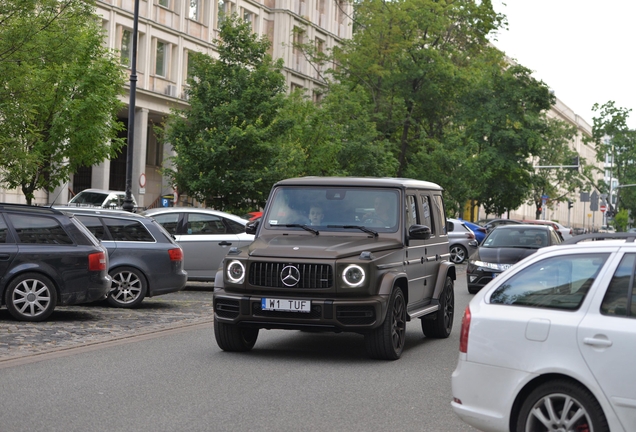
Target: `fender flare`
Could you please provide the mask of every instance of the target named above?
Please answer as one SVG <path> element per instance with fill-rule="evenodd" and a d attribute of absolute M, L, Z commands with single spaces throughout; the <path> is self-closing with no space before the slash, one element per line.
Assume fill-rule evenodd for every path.
<path fill-rule="evenodd" d="M 435 289 L 433 295 L 433 299 L 439 299 L 445 285 L 446 278 L 449 277 L 454 281 L 456 280 L 456 269 L 455 264 L 449 261 L 445 261 L 440 264 L 438 271 Z"/>

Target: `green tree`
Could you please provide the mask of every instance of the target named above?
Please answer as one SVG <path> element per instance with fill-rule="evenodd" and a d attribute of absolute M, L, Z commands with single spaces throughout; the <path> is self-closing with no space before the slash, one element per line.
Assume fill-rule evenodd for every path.
<path fill-rule="evenodd" d="M 51 190 L 63 183 L 81 166 L 90 166 L 116 155 L 124 143 L 116 134 L 124 128 L 115 115 L 123 106 L 117 97 L 122 94 L 125 78 L 122 70 L 113 53 L 103 47 L 104 35 L 92 2 L 81 0 L 7 0 L 0 7 L 0 116 L 3 125 L 0 129 L 0 183 L 7 188 L 20 188 L 30 205 L 37 189 Z"/>
<path fill-rule="evenodd" d="M 620 185 L 636 184 L 636 167 L 633 162 L 636 158 L 636 131 L 630 129 L 627 125 L 630 109 L 616 107 L 614 101 L 610 101 L 602 105 L 595 104 L 592 111 L 599 112 L 599 116 L 593 118 L 593 125 L 591 143 L 596 149 L 598 161 L 604 161 L 608 155 L 612 162 L 611 176 L 616 179 Z M 617 197 L 616 201 L 619 208 L 625 208 L 636 213 L 636 188 L 628 187 L 614 190 Z"/>
<path fill-rule="evenodd" d="M 165 171 L 181 192 L 185 192 L 208 205 L 225 211 L 239 212 L 263 205 L 273 182 L 285 176 L 278 169 L 279 149 L 273 144 L 278 136 L 285 133 L 290 126 L 288 121 L 278 119 L 278 111 L 285 107 L 285 79 L 281 72 L 282 60 L 274 62 L 267 52 L 269 45 L 267 39 L 253 34 L 249 25 L 235 16 L 222 20 L 218 41 L 218 60 L 203 54 L 191 53 L 189 85 L 189 110 L 172 112 L 167 121 L 163 140 L 171 144 L 176 153 L 173 161 L 174 167 Z"/>

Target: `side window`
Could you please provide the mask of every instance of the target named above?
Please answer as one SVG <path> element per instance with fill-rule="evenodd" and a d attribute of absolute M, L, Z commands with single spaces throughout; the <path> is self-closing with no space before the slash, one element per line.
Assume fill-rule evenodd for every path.
<path fill-rule="evenodd" d="M 221 217 L 205 214 L 188 214 L 187 230 L 187 234 L 197 235 L 206 234 L 226 234 L 228 230 Z"/>
<path fill-rule="evenodd" d="M 225 223 L 229 225 L 231 232 L 237 234 L 245 232 L 245 226 L 242 224 L 234 221 L 230 219 L 224 218 Z"/>
<path fill-rule="evenodd" d="M 15 229 L 20 243 L 31 244 L 72 244 L 74 243 L 57 220 L 53 218 L 35 215 L 21 215 L 7 214 L 8 217 Z"/>
<path fill-rule="evenodd" d="M 433 235 L 437 232 L 433 222 L 432 208 L 430 200 L 430 196 L 426 195 L 420 195 L 421 201 L 421 208 L 422 210 L 420 218 L 420 224 L 430 227 L 431 231 Z"/>
<path fill-rule="evenodd" d="M 8 229 L 7 225 L 1 215 L 0 217 L 0 243 L 5 244 L 3 243 L 7 243 Z"/>
<path fill-rule="evenodd" d="M 561 241 L 557 233 L 552 231 L 550 231 L 551 240 L 551 244 L 560 244 L 561 242 Z"/>
<path fill-rule="evenodd" d="M 151 242 L 156 241 L 141 222 L 133 220 L 110 218 L 102 218 L 114 241 Z"/>
<path fill-rule="evenodd" d="M 170 214 L 166 214 L 153 216 L 153 219 L 163 226 L 169 233 L 173 235 L 177 234 L 177 228 L 180 214 L 176 213 L 172 213 Z"/>
<path fill-rule="evenodd" d="M 539 261 L 521 271 L 512 277 L 494 291 L 490 298 L 490 303 L 551 309 L 574 310 L 579 308 L 598 273 L 610 255 L 606 253 L 595 253 L 553 257 Z"/>
<path fill-rule="evenodd" d="M 98 217 L 82 215 L 76 215 L 76 218 L 82 222 L 85 226 L 97 239 L 102 240 L 110 240 L 110 238 L 106 235 L 104 227 L 101 221 Z"/>
<path fill-rule="evenodd" d="M 405 200 L 406 204 L 406 219 L 405 217 L 406 225 L 406 229 L 417 223 L 417 210 L 416 197 L 413 195 L 407 195 Z"/>
<path fill-rule="evenodd" d="M 435 207 L 435 216 L 444 234 L 447 234 L 447 228 L 445 223 L 446 219 L 444 206 L 443 199 L 441 195 L 434 195 Z"/>
<path fill-rule="evenodd" d="M 609 285 L 601 306 L 601 313 L 606 315 L 636 318 L 636 297 L 634 291 L 634 267 L 636 259 L 636 254 L 626 254 L 621 261 Z"/>

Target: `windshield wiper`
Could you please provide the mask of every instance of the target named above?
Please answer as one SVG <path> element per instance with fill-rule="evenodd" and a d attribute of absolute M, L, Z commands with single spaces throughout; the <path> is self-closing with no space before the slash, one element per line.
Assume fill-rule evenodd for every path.
<path fill-rule="evenodd" d="M 379 236 L 378 235 L 378 232 L 370 229 L 363 226 L 355 225 L 330 225 L 326 226 L 329 228 L 333 228 L 354 229 L 358 229 L 364 232 L 371 234 L 375 237 Z"/>
<path fill-rule="evenodd" d="M 288 227 L 298 227 L 313 233 L 317 235 L 319 235 L 319 231 L 310 227 L 306 225 L 300 224 L 286 224 L 283 226 Z"/>

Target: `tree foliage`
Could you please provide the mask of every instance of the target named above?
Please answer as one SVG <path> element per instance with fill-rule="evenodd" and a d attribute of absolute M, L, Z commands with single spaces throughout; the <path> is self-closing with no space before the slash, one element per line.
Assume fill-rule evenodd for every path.
<path fill-rule="evenodd" d="M 0 7 L 0 117 L 2 124 L 0 131 L 0 183 L 9 188 L 20 187 L 30 204 L 37 189 L 51 190 L 63 183 L 80 167 L 96 164 L 115 155 L 124 143 L 116 134 L 124 127 L 115 116 L 123 106 L 117 97 L 122 94 L 124 81 L 123 71 L 112 53 L 103 46 L 104 34 L 91 2 L 82 0 L 7 0 Z"/>
<path fill-rule="evenodd" d="M 285 79 L 281 73 L 282 59 L 274 62 L 267 52 L 269 42 L 251 32 L 251 27 L 234 16 L 222 20 L 218 42 L 219 59 L 215 59 L 203 54 L 191 53 L 189 85 L 190 110 L 173 112 L 167 121 L 164 138 L 175 150 L 174 167 L 166 171 L 180 192 L 185 192 L 212 207 L 227 211 L 247 210 L 263 204 L 273 183 L 281 174 L 275 169 L 278 150 L 273 143 L 290 126 L 284 121 L 278 121 L 277 113 L 285 104 Z"/>

